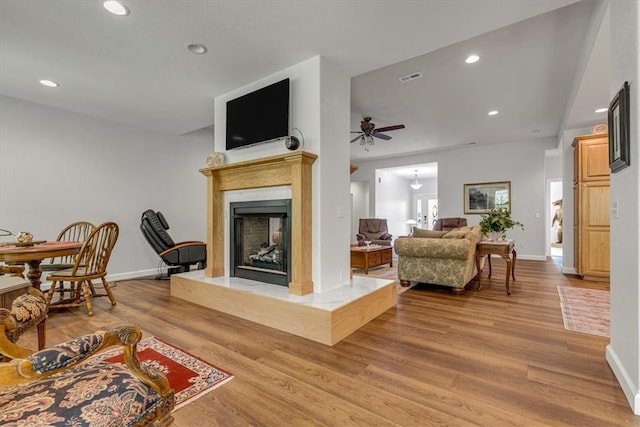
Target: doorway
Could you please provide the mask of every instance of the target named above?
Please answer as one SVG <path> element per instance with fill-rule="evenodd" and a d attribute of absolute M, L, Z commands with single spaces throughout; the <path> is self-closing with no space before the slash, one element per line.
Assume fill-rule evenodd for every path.
<path fill-rule="evenodd" d="M 415 208 L 415 219 L 417 223 L 416 227 L 429 230 L 433 230 L 434 225 L 438 217 L 438 203 L 437 194 L 414 194 L 414 201 L 413 205 Z"/>
<path fill-rule="evenodd" d="M 562 180 L 549 180 L 548 185 L 549 202 L 548 204 L 549 208 L 548 215 L 550 225 L 547 240 L 549 243 L 549 255 L 552 257 L 563 257 L 563 243 L 564 245 L 562 230 L 563 215 L 562 204 Z"/>

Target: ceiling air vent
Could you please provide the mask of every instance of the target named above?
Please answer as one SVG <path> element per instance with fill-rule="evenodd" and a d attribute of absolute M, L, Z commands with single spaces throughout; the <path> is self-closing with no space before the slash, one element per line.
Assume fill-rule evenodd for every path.
<path fill-rule="evenodd" d="M 421 73 L 420 72 L 416 72 L 409 75 L 403 76 L 398 79 L 403 83 L 423 77 Z"/>

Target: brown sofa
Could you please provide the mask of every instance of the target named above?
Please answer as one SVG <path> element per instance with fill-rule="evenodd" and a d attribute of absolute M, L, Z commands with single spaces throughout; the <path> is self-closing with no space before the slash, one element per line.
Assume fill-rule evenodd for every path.
<path fill-rule="evenodd" d="M 453 218 L 441 218 L 437 219 L 432 230 L 437 231 L 450 231 L 456 228 L 467 226 L 467 219 L 462 217 L 457 217 Z"/>
<path fill-rule="evenodd" d="M 426 283 L 451 287 L 453 292 L 460 294 L 465 291 L 465 286 L 477 275 L 475 259 L 477 244 L 482 238 L 482 233 L 479 226 L 472 227 L 462 227 L 449 231 L 432 231 L 415 229 L 413 237 L 401 237 L 395 240 L 394 246 L 398 259 L 398 277 L 402 286 L 409 286 L 411 282 Z"/>

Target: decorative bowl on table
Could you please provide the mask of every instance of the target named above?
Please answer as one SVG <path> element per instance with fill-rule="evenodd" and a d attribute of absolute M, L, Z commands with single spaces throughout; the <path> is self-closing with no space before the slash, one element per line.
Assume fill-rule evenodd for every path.
<path fill-rule="evenodd" d="M 29 232 L 25 231 L 21 232 L 16 235 L 16 242 L 23 243 L 28 243 L 33 241 L 33 234 Z"/>

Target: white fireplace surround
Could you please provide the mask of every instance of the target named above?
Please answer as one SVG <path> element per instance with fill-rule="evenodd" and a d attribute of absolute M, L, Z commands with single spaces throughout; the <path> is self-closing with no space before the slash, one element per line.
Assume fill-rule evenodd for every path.
<path fill-rule="evenodd" d="M 229 250 L 231 242 L 230 229 L 231 222 L 230 213 L 230 204 L 237 202 L 272 200 L 285 199 L 291 199 L 291 185 L 261 188 L 255 188 L 239 190 L 230 190 L 224 192 L 224 272 L 224 277 L 230 277 L 230 255 Z"/>

